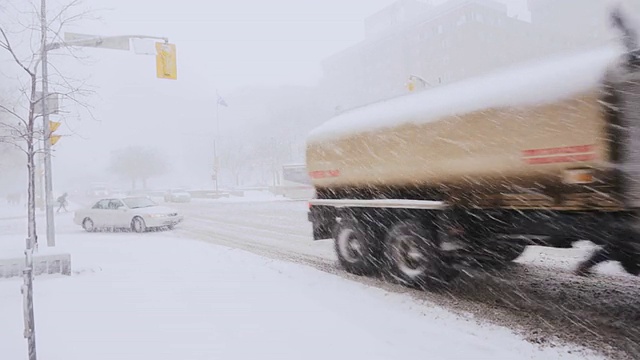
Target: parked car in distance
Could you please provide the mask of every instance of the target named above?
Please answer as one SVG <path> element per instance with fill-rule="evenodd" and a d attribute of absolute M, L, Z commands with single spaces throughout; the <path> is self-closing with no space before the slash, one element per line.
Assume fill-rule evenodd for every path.
<path fill-rule="evenodd" d="M 167 202 L 190 202 L 191 200 L 191 195 L 187 192 L 183 190 L 177 189 L 172 189 L 167 191 L 164 195 L 164 201 Z"/>
<path fill-rule="evenodd" d="M 190 190 L 189 193 L 190 194 L 192 198 L 205 199 L 211 199 L 228 198 L 230 197 L 230 193 L 226 191 L 220 190 L 217 191 L 213 190 L 200 189 L 198 190 Z"/>
<path fill-rule="evenodd" d="M 135 232 L 141 233 L 151 228 L 160 228 L 165 227 L 171 229 L 183 220 L 183 216 L 179 215 L 177 211 L 166 207 L 160 206 L 148 197 L 114 197 L 99 200 L 90 208 L 77 211 L 74 217 L 74 222 L 83 227 L 86 231 L 91 232 L 100 229 L 130 229 Z"/>

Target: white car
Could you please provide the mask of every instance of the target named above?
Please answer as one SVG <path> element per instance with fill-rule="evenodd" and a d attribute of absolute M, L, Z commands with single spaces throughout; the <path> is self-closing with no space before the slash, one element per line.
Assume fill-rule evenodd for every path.
<path fill-rule="evenodd" d="M 90 209 L 80 210 L 75 213 L 74 222 L 83 227 L 86 231 L 91 232 L 103 228 L 127 228 L 137 232 L 143 232 L 150 228 L 154 228 L 167 227 L 171 229 L 183 220 L 183 216 L 179 215 L 176 211 L 166 207 L 159 206 L 153 201 L 146 197 L 116 197 L 112 198 L 106 198 L 98 201 Z"/>

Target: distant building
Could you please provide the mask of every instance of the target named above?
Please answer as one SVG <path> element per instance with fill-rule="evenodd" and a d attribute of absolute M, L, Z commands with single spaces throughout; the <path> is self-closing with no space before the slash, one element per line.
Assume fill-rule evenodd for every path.
<path fill-rule="evenodd" d="M 610 15 L 612 2 L 608 0 L 528 0 L 528 5 L 534 30 L 542 36 L 554 40 L 552 46 L 559 49 L 578 48 L 606 42 L 616 34 L 611 30 Z"/>
<path fill-rule="evenodd" d="M 430 1 L 400 0 L 365 19 L 365 40 L 330 57 L 323 62 L 323 77 L 321 88 L 322 94 L 332 101 L 338 112 L 374 102 L 402 95 L 408 92 L 405 85 L 411 75 L 415 75 L 425 80 L 432 87 L 483 74 L 516 63 L 558 52 L 593 46 L 611 38 L 608 21 L 607 0 L 529 0 L 528 4 L 531 14 L 531 22 L 509 17 L 505 4 L 490 0 L 451 0 L 435 7 Z"/>
<path fill-rule="evenodd" d="M 400 0 L 395 3 L 370 16 L 365 19 L 365 37 L 371 38 L 385 33 L 396 28 L 401 27 L 414 20 L 418 19 L 424 12 L 433 8 L 431 1 L 422 2 L 414 0 Z"/>
<path fill-rule="evenodd" d="M 405 85 L 410 75 L 417 75 L 433 86 L 451 82 L 482 73 L 530 57 L 533 51 L 519 40 L 529 29 L 530 23 L 509 17 L 504 4 L 489 0 L 451 0 L 439 6 L 434 6 L 414 0 L 401 0 L 366 19 L 366 36 L 365 40 L 326 59 L 323 64 L 324 78 L 321 86 L 340 109 L 344 110 L 407 93 Z"/>

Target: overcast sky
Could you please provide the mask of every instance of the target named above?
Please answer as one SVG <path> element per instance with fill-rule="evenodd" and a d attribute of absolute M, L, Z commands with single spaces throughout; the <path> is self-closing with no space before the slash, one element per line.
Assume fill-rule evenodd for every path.
<path fill-rule="evenodd" d="M 200 79 L 212 82 L 220 89 L 226 91 L 247 85 L 292 83 L 297 84 L 310 84 L 320 77 L 320 60 L 363 39 L 364 35 L 364 18 L 395 2 L 391 0 L 270 0 L 214 0 L 210 1 L 194 0 L 173 1 L 163 0 L 111 0 L 106 5 L 110 10 L 101 11 L 104 20 L 102 25 L 85 26 L 83 30 L 112 34 L 133 33 L 165 36 L 178 45 L 181 78 L 197 75 Z M 509 5 L 511 14 L 528 17 L 525 0 L 501 0 Z M 106 2 L 99 0 L 92 0 L 96 9 L 104 7 Z"/>

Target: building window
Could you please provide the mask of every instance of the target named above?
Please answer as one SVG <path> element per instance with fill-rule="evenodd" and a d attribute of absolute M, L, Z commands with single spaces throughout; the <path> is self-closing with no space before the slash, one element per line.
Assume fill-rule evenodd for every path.
<path fill-rule="evenodd" d="M 478 21 L 480 23 L 484 23 L 484 19 L 483 14 L 477 14 L 475 15 L 476 21 Z"/>
<path fill-rule="evenodd" d="M 438 25 L 436 29 L 437 34 L 442 34 L 444 33 L 444 29 L 443 25 Z"/>
<path fill-rule="evenodd" d="M 463 15 L 458 19 L 457 24 L 458 26 L 463 25 L 465 23 L 466 23 L 467 18 L 466 15 Z"/>

